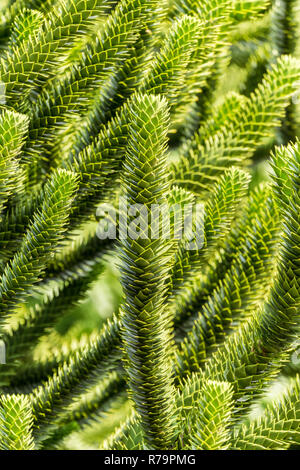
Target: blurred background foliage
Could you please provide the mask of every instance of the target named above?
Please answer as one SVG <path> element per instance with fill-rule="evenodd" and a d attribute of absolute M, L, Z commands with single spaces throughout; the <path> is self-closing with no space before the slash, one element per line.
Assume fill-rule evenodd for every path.
<path fill-rule="evenodd" d="M 117 311 L 122 299 L 122 292 L 116 260 L 113 255 L 108 255 L 102 272 L 84 300 L 60 318 L 55 327 L 47 332 L 34 352 L 34 359 L 42 359 L 54 354 L 66 343 L 77 345 L 79 341 L 84 343 L 86 337 L 95 331 L 99 330 L 105 320 Z M 271 21 L 272 13 L 271 8 L 259 19 L 251 20 L 237 24 L 231 35 L 231 59 L 220 82 L 216 88 L 213 102 L 215 106 L 222 103 L 227 93 L 233 91 L 249 96 L 261 80 L 274 54 L 271 44 Z M 64 449 L 91 449 L 98 448 L 109 433 L 113 432 L 127 415 L 131 405 L 127 400 L 122 400 L 118 405 L 106 415 L 95 417 L 94 423 L 90 422 L 78 432 L 74 424 L 74 431 L 64 442 Z M 273 383 L 263 399 L 252 410 L 249 419 L 260 414 L 268 402 L 279 396 L 284 390 L 290 376 L 300 371 L 300 343 L 295 345 L 295 350 L 280 379 Z M 256 152 L 254 156 L 252 171 L 253 175 L 251 184 L 254 186 L 269 178 L 269 164 L 267 159 L 272 149 L 278 142 L 278 137 L 275 130 L 273 137 L 267 140 Z M 38 292 L 36 298 L 32 298 L 30 303 L 23 305 L 19 313 L 21 317 L 28 308 L 39 300 Z M 0 0 L 0 12 L 10 4 L 11 0 Z M 71 53 L 75 57 L 82 48 L 80 41 Z M 300 119 L 300 100 L 295 97 L 294 102 L 297 109 L 297 114 Z M 300 18 L 294 18 L 299 25 L 298 31 L 300 36 Z M 84 230 L 83 235 L 91 228 L 90 224 Z M 299 50 L 295 50 L 295 56 L 300 56 Z M 48 0 L 39 0 L 47 5 Z M 96 218 L 91 224 L 97 224 Z M 173 0 L 169 0 L 170 6 Z"/>

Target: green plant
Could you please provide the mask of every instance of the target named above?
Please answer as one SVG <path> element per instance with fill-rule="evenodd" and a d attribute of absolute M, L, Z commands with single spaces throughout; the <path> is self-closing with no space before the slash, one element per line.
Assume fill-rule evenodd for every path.
<path fill-rule="evenodd" d="M 281 12 L 268 1 L 206 0 L 201 2 L 186 0 L 158 2 L 154 0 L 11 0 L 2 12 L 0 77 L 3 93 L 0 118 L 0 287 L 1 347 L 5 346 L 6 363 L 0 365 L 0 449 L 64 449 L 70 436 L 83 435 L 93 421 L 100 431 L 108 415 L 114 424 L 93 446 L 106 449 L 257 449 L 287 449 L 300 443 L 300 375 L 295 369 L 281 395 L 268 402 L 259 415 L 252 407 L 261 403 L 270 385 L 280 379 L 296 343 L 299 326 L 300 288 L 300 143 L 297 137 L 297 106 L 291 102 L 300 84 L 300 63 L 296 57 L 296 27 L 290 16 L 297 2 L 279 2 L 287 7 Z M 113 315 L 87 335 L 59 338 L 59 322 L 71 316 L 115 256 L 124 294 Z M 121 221 L 124 197 L 129 208 L 140 208 L 127 214 L 127 222 L 135 236 L 120 237 L 116 226 L 116 240 L 104 236 L 105 226 L 97 224 L 97 206 L 109 202 Z M 155 237 L 148 214 L 154 206 L 168 211 L 171 237 L 164 237 L 162 226 Z M 188 229 L 178 237 L 178 216 L 187 207 L 194 209 Z M 242 85 L 223 87 L 237 69 Z M 260 170 L 261 162 L 269 169 L 267 179 Z M 276 60 L 269 54 L 274 45 L 277 52 Z M 285 146 L 273 146 L 278 137 Z"/>

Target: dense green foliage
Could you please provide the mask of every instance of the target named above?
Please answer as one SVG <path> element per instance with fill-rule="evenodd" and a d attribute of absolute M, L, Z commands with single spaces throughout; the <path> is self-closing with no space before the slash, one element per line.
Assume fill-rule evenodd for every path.
<path fill-rule="evenodd" d="M 148 449 L 246 450 L 287 449 L 300 445 L 300 371 L 294 360 L 299 348 L 300 270 L 300 156 L 298 95 L 300 91 L 299 28 L 299 0 L 163 0 L 5 0 L 0 18 L 0 330 L 1 348 L 5 348 L 5 363 L 0 364 L 0 450 L 85 448 L 133 450 Z M 122 220 L 124 198 L 129 207 L 139 207 L 140 212 L 129 212 L 127 221 L 136 237 L 122 237 L 117 226 L 115 237 L 105 237 L 105 225 L 98 223 L 99 207 L 108 202 Z M 155 207 L 175 208 L 169 221 L 171 236 L 166 238 L 161 227 L 155 237 L 147 214 Z M 188 206 L 193 210 L 189 229 L 178 238 L 178 214 Z M 105 309 L 105 300 L 99 284 L 105 275 L 109 277 L 110 309 Z M 101 318 L 93 311 L 90 298 L 97 289 Z M 280 384 L 281 392 L 269 399 L 271 390 Z M 201 230 L 201 242 L 193 235 L 195 230 Z"/>

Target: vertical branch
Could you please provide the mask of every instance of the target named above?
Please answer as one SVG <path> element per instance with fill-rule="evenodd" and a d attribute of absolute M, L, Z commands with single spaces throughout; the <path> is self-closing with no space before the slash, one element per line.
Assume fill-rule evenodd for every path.
<path fill-rule="evenodd" d="M 161 239 L 151 239 L 149 220 L 147 216 L 146 224 L 137 237 L 129 237 L 121 240 L 122 282 L 126 297 L 122 310 L 123 318 L 123 342 L 126 354 L 125 362 L 133 400 L 140 417 L 147 447 L 165 449 L 172 447 L 172 437 L 174 433 L 174 389 L 170 353 L 173 341 L 170 315 L 166 308 L 166 288 L 170 258 L 170 243 Z M 122 181 L 122 186 L 126 193 L 128 207 L 139 204 L 148 215 L 152 204 L 164 204 L 169 185 L 166 158 L 166 137 L 169 120 L 166 101 L 160 97 L 139 95 L 132 104 L 130 111 L 130 132 Z M 129 215 L 128 220 L 129 226 L 138 234 L 137 219 Z"/>

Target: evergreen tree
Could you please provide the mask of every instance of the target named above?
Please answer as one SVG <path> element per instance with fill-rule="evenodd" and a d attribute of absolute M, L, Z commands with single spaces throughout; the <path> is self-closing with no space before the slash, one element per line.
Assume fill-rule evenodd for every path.
<path fill-rule="evenodd" d="M 300 62 L 297 58 L 298 1 L 240 0 L 30 0 L 9 0 L 1 13 L 0 86 L 0 329 L 1 347 L 5 348 L 5 364 L 0 364 L 0 450 L 63 449 L 69 436 L 84 436 L 91 425 L 100 431 L 107 416 L 115 423 L 98 442 L 96 448 L 130 450 L 150 449 L 245 450 L 287 449 L 300 444 L 300 368 L 290 366 L 288 378 L 286 364 L 299 345 L 300 271 L 300 149 L 296 98 L 300 88 Z M 110 317 L 88 334 L 60 341 L 54 351 L 52 335 L 67 316 L 76 325 L 75 312 L 112 259 L 116 259 L 123 296 Z M 109 203 L 117 218 L 116 237 L 105 237 L 105 227 L 96 221 L 97 208 Z M 154 237 L 151 215 L 154 207 L 169 217 L 169 227 L 163 223 Z M 281 394 L 263 404 L 270 385 L 279 381 L 285 384 Z M 177 218 L 189 207 L 189 223 L 182 231 Z M 120 222 L 126 214 L 129 232 L 122 238 Z M 232 79 L 235 72 L 240 79 L 237 86 Z M 253 407 L 260 405 L 261 412 L 254 414 Z"/>

